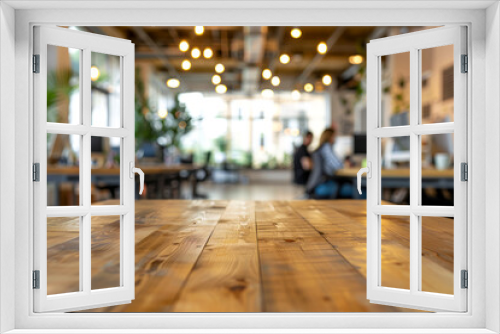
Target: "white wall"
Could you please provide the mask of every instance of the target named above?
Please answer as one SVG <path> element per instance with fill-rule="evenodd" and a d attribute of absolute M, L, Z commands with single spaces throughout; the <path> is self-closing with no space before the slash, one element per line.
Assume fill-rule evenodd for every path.
<path fill-rule="evenodd" d="M 0 273 L 3 273 L 0 277 L 0 333 L 14 328 L 14 288 L 15 284 L 14 277 L 14 256 L 4 256 L 4 254 L 14 254 L 14 245 L 12 236 L 14 232 L 15 213 L 14 196 L 13 191 L 15 190 L 14 165 L 15 161 L 13 141 L 15 133 L 12 125 L 15 113 L 14 103 L 15 57 L 15 12 L 10 6 L 0 2 L 0 54 L 0 172 Z"/>
<path fill-rule="evenodd" d="M 486 76 L 486 133 L 485 151 L 486 153 L 485 173 L 488 179 L 486 183 L 486 191 L 485 216 L 488 221 L 486 225 L 486 257 L 497 261 L 487 261 L 486 270 L 486 305 L 486 327 L 498 333 L 500 329 L 499 317 L 500 311 L 500 287 L 493 278 L 500 276 L 500 265 L 498 261 L 500 252 L 500 246 L 497 241 L 500 233 L 500 175 L 499 171 L 500 161 L 500 109 L 500 97 L 497 90 L 500 84 L 500 12 L 499 4 L 495 3 L 488 8 L 486 14 L 486 64 L 488 71 L 494 74 Z"/>

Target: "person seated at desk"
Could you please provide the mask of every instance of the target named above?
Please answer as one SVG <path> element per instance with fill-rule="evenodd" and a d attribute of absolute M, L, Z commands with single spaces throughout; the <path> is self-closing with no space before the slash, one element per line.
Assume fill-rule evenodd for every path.
<path fill-rule="evenodd" d="M 301 146 L 297 148 L 294 154 L 293 161 L 294 183 L 300 185 L 305 185 L 308 180 L 312 166 L 311 154 L 309 153 L 308 149 L 313 139 L 313 135 L 311 131 L 307 131 L 303 138 L 303 142 Z"/>
<path fill-rule="evenodd" d="M 332 147 L 335 142 L 335 130 L 332 128 L 326 128 L 321 135 L 319 146 L 312 154 L 312 162 L 313 166 L 312 171 L 306 186 L 307 193 L 311 195 L 314 198 L 320 198 L 325 199 L 330 198 L 334 198 L 338 195 L 350 194 L 349 186 L 346 184 L 339 190 L 339 184 L 333 179 L 335 172 L 343 167 L 343 163 L 335 154 Z"/>

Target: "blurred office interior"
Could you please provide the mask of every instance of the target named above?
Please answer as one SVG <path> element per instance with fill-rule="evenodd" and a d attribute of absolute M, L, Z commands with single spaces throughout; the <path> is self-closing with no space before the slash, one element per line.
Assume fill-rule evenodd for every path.
<path fill-rule="evenodd" d="M 334 128 L 336 138 L 332 149 L 344 166 L 331 177 L 340 185 L 349 184 L 347 192 L 337 192 L 333 198 L 360 198 L 354 186 L 355 172 L 366 163 L 366 44 L 369 40 L 421 30 L 428 27 L 356 27 L 214 26 L 138 27 L 68 27 L 68 28 L 131 40 L 135 45 L 135 100 L 136 162 L 146 172 L 146 192 L 139 198 L 198 199 L 286 200 L 311 198 L 304 185 L 294 183 L 294 156 L 307 132 L 312 132 L 312 141 L 307 150 L 315 151 L 324 128 Z M 421 115 L 423 123 L 453 122 L 453 53 L 453 46 L 444 46 L 422 51 L 421 76 Z M 78 50 L 49 46 L 48 122 L 80 123 L 79 102 L 80 54 Z M 73 205 L 78 204 L 80 137 L 72 135 L 52 134 L 47 136 L 48 182 L 48 205 Z M 453 134 L 422 136 L 422 202 L 432 205 L 453 205 Z M 92 126 L 120 127 L 120 59 L 116 56 L 92 53 Z M 382 57 L 382 125 L 387 126 L 409 125 L 409 52 Z M 382 198 L 395 204 L 409 204 L 409 137 L 383 138 L 380 144 L 382 167 Z M 120 138 L 92 137 L 92 202 L 120 198 Z"/>

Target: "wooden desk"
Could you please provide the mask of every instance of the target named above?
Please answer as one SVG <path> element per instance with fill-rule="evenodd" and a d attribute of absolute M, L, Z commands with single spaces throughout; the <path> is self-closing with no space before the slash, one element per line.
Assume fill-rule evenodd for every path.
<path fill-rule="evenodd" d="M 141 168 L 145 174 L 146 182 L 152 182 L 156 184 L 157 190 L 157 197 L 161 199 L 165 187 L 166 177 L 173 175 L 179 175 L 183 170 L 190 174 L 200 168 L 200 166 L 193 164 L 166 165 L 160 164 L 158 165 L 139 165 L 138 168 Z M 47 166 L 47 181 L 56 184 L 56 204 L 59 197 L 58 191 L 60 184 L 64 182 L 68 182 L 74 184 L 79 183 L 79 176 L 80 168 L 72 166 L 68 167 Z M 102 183 L 110 186 L 119 187 L 120 183 L 120 168 L 112 167 L 114 168 L 92 168 L 91 172 L 92 184 Z M 191 178 L 191 190 L 193 195 L 197 193 L 197 181 L 195 175 L 187 175 Z"/>
<path fill-rule="evenodd" d="M 422 169 L 422 188 L 447 189 L 451 190 L 454 189 L 454 170 L 452 169 L 441 170 L 431 169 Z M 383 169 L 381 173 L 381 186 L 385 189 L 409 188 L 410 184 L 410 169 Z M 351 184 L 352 194 L 352 198 L 359 199 L 360 196 L 357 190 L 357 173 L 360 168 L 347 168 L 338 170 L 335 174 L 335 179 L 344 179 Z M 363 174 L 362 183 L 362 187 L 366 188 L 366 174 Z"/>
<path fill-rule="evenodd" d="M 130 304 L 93 310 L 100 312 L 397 312 L 405 309 L 371 304 L 366 300 L 366 202 L 353 200 L 319 201 L 312 200 L 292 201 L 272 201 L 146 200 L 136 202 L 135 228 L 136 238 L 136 299 Z M 453 273 L 453 222 L 444 218 L 427 218 L 423 227 L 423 286 L 426 291 L 451 292 Z M 78 221 L 50 221 L 48 235 L 49 291 L 67 291 L 78 287 L 78 281 L 72 280 L 71 270 L 78 271 Z M 397 217 L 390 217 L 382 222 L 383 248 L 383 283 L 393 287 L 404 287 L 409 285 L 409 223 Z M 109 282 L 117 282 L 119 226 L 118 218 L 92 216 L 92 252 L 99 256 L 92 257 L 92 284 L 99 287 L 109 286 Z M 113 200 L 101 204 L 115 204 Z"/>
<path fill-rule="evenodd" d="M 422 178 L 454 178 L 454 170 L 452 169 L 439 170 L 435 169 L 422 169 Z M 383 178 L 398 178 L 402 177 L 409 178 L 410 174 L 410 169 L 383 169 L 381 174 Z M 346 168 L 338 170 L 335 175 L 343 177 L 357 177 L 357 173 L 361 167 L 357 168 Z M 362 176 L 365 177 L 365 175 Z"/>
<path fill-rule="evenodd" d="M 161 174 L 178 173 L 184 170 L 194 170 L 200 168 L 198 165 L 190 164 L 181 164 L 177 165 L 143 165 L 135 166 L 143 170 L 144 173 L 150 175 Z M 79 168 L 73 166 L 67 167 L 47 166 L 47 175 L 71 175 L 75 176 L 79 175 Z M 92 168 L 92 175 L 120 175 L 120 168 L 112 167 L 114 168 Z"/>

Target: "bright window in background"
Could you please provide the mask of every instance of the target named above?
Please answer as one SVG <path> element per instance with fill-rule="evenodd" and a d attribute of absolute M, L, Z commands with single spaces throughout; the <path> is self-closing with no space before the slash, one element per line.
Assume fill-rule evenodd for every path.
<path fill-rule="evenodd" d="M 180 94 L 179 99 L 186 107 L 187 111 L 193 118 L 194 129 L 182 138 L 182 153 L 192 153 L 196 162 L 203 163 L 207 152 L 214 151 L 212 161 L 215 165 L 227 164 L 258 169 L 263 168 L 286 168 L 290 166 L 294 147 L 300 145 L 302 141 L 302 135 L 308 130 L 314 132 L 315 138 L 312 145 L 312 150 L 316 147 L 321 133 L 327 126 L 327 95 L 319 94 L 306 96 L 300 101 L 292 100 L 290 93 L 276 94 L 274 99 L 264 99 L 260 95 L 252 98 L 236 95 L 222 97 L 197 93 Z"/>

